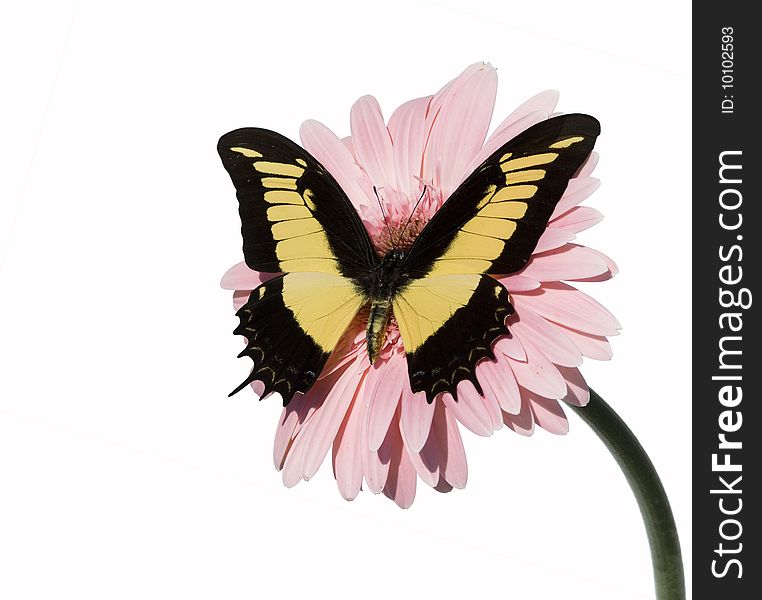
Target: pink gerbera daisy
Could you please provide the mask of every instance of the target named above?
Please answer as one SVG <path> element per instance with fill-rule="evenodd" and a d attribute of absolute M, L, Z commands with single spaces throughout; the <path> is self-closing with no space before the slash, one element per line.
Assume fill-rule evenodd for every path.
<path fill-rule="evenodd" d="M 423 393 L 414 394 L 409 387 L 405 350 L 393 318 L 378 360 L 371 367 L 366 346 L 366 315 L 359 314 L 337 346 L 314 386 L 305 394 L 297 394 L 283 411 L 275 435 L 274 461 L 288 487 L 313 477 L 331 448 L 334 473 L 343 498 L 354 499 L 364 483 L 373 493 L 384 493 L 402 507 L 409 507 L 414 499 L 418 478 L 441 492 L 466 486 L 467 462 L 459 428 L 463 426 L 484 437 L 505 425 L 523 435 L 531 435 L 535 425 L 560 435 L 569 429 L 560 400 L 582 407 L 590 397 L 579 368 L 584 356 L 605 361 L 612 356 L 606 336 L 617 335 L 620 324 L 605 308 L 567 282 L 606 280 L 618 272 L 614 263 L 602 253 L 574 243 L 575 235 L 600 221 L 600 212 L 580 205 L 599 185 L 590 175 L 598 159 L 594 152 L 569 184 L 528 264 L 519 273 L 497 278 L 508 290 L 515 312 L 505 320 L 512 335 L 499 338 L 494 345 L 496 361 L 484 360 L 477 365 L 476 373 L 483 395 L 467 380 L 458 385 L 458 402 L 445 392 L 428 404 Z M 558 93 L 547 91 L 534 96 L 505 119 L 485 142 L 496 97 L 497 75 L 493 67 L 478 62 L 432 96 L 412 100 L 400 106 L 386 123 L 375 97 L 361 97 L 350 110 L 351 137 L 340 139 L 318 121 L 306 121 L 300 130 L 303 146 L 332 173 L 360 215 L 379 254 L 384 254 L 403 229 L 417 201 L 423 197 L 401 243 L 409 244 L 454 190 L 486 157 L 524 130 L 554 114 Z M 234 290 L 235 309 L 243 305 L 253 289 L 277 274 L 254 272 L 241 262 L 223 275 L 222 287 Z M 258 396 L 264 389 L 259 381 L 251 384 Z"/>

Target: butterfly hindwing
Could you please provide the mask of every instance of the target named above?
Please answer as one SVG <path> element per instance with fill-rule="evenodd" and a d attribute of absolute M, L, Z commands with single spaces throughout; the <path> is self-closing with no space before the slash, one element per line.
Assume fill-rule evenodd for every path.
<path fill-rule="evenodd" d="M 264 383 L 264 395 L 274 390 L 281 394 L 285 405 L 296 392 L 305 392 L 312 384 L 341 335 L 366 300 L 361 283 L 375 267 L 378 260 L 362 222 L 346 196 L 334 179 L 308 152 L 281 135 L 264 129 L 246 128 L 227 133 L 220 140 L 217 151 L 236 188 L 242 225 L 244 259 L 250 268 L 261 272 L 284 273 L 254 290 L 238 314 L 241 323 L 235 332 L 247 337 L 247 347 L 241 354 L 252 358 L 254 365 L 248 378 L 237 390 L 254 381 Z"/>
<path fill-rule="evenodd" d="M 498 337 L 507 333 L 503 320 L 513 309 L 504 290 L 489 274 L 512 274 L 526 265 L 568 183 L 590 154 L 600 129 L 597 119 L 586 115 L 571 114 L 553 118 L 531 127 L 496 151 L 461 184 L 426 226 L 414 243 L 403 266 L 411 282 L 399 292 L 393 306 L 406 350 L 413 391 L 425 391 L 430 402 L 438 392 L 446 391 L 455 395 L 458 382 L 468 378 L 478 386 L 474 373 L 476 363 L 484 357 L 495 359 L 490 346 Z"/>
<path fill-rule="evenodd" d="M 306 392 L 314 382 L 340 337 L 366 300 L 349 280 L 332 274 L 299 272 L 285 274 L 268 281 L 251 292 L 249 299 L 237 312 L 240 322 L 234 333 L 246 336 L 247 344 L 240 356 L 250 356 L 254 363 L 250 375 L 233 393 L 238 391 L 255 380 L 263 382 L 262 397 L 273 391 L 280 393 L 286 405 L 296 392 Z"/>
<path fill-rule="evenodd" d="M 481 389 L 475 375 L 475 365 L 485 357 L 494 358 L 490 344 L 498 337 L 509 333 L 504 319 L 514 311 L 505 288 L 495 279 L 483 274 L 452 274 L 415 280 L 398 295 L 394 303 L 394 312 L 406 350 L 411 388 L 414 392 L 425 391 L 429 403 L 441 392 L 449 392 L 457 399 L 457 383 L 465 379 L 471 381 L 481 394 Z"/>

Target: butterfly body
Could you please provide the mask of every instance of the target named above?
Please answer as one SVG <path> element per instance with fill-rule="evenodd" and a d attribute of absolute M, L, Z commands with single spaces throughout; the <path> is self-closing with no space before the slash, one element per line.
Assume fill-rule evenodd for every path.
<path fill-rule="evenodd" d="M 393 248 L 380 257 L 350 200 L 330 173 L 302 148 L 275 132 L 253 128 L 234 130 L 221 138 L 217 149 L 238 193 L 246 264 L 253 270 L 282 274 L 252 291 L 248 301 L 238 312 L 240 323 L 235 332 L 245 336 L 248 344 L 241 355 L 251 357 L 255 364 L 248 378 L 235 391 L 256 380 L 264 384 L 263 396 L 277 391 L 287 404 L 294 394 L 310 390 L 339 339 L 361 311 L 367 307 L 366 341 L 370 363 L 376 363 L 392 316 L 397 327 L 406 353 L 411 391 L 424 392 L 429 403 L 440 393 L 451 393 L 457 401 L 457 385 L 467 379 L 480 391 L 475 368 L 481 360 L 494 360 L 492 346 L 499 337 L 510 334 L 504 319 L 514 312 L 507 291 L 492 275 L 516 273 L 526 265 L 567 185 L 589 155 L 600 129 L 595 118 L 579 114 L 555 117 L 531 127 L 494 152 L 448 198 L 409 246 Z"/>
<path fill-rule="evenodd" d="M 369 274 L 368 282 L 366 286 L 365 292 L 371 300 L 385 300 L 390 301 L 398 289 L 403 286 L 407 278 L 404 269 L 405 254 L 402 250 L 392 249 L 382 258 L 376 269 Z"/>

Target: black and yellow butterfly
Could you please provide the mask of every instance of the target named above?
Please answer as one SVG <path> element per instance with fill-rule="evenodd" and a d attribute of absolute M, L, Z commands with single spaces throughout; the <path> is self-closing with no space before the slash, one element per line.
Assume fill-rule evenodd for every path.
<path fill-rule="evenodd" d="M 407 251 L 393 249 L 379 258 L 355 209 L 330 173 L 304 149 L 276 132 L 254 128 L 235 129 L 221 138 L 217 149 L 238 193 L 245 262 L 253 270 L 284 273 L 255 289 L 238 312 L 240 324 L 235 331 L 249 341 L 241 354 L 255 361 L 250 375 L 233 393 L 257 379 L 265 385 L 265 394 L 278 391 L 286 405 L 295 393 L 310 389 L 340 338 L 360 310 L 369 306 L 367 332 L 369 358 L 375 362 L 391 313 L 396 320 L 406 352 L 411 390 L 425 393 L 429 403 L 442 391 L 455 395 L 458 382 L 469 379 L 481 393 L 474 369 L 481 359 L 495 359 L 491 347 L 496 338 L 509 333 L 504 319 L 514 311 L 505 288 L 490 275 L 514 273 L 525 266 L 569 181 L 589 156 L 600 130 L 599 121 L 588 115 L 572 114 L 555 117 L 531 127 L 497 150 L 459 186 L 424 228 Z"/>

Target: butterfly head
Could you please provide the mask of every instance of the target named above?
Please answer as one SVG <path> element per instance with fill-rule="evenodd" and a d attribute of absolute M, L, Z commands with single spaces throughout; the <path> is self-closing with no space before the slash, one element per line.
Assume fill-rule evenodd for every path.
<path fill-rule="evenodd" d="M 396 266 L 400 264 L 404 260 L 405 254 L 405 250 L 400 248 L 392 248 L 384 257 L 383 262 L 392 265 Z"/>

